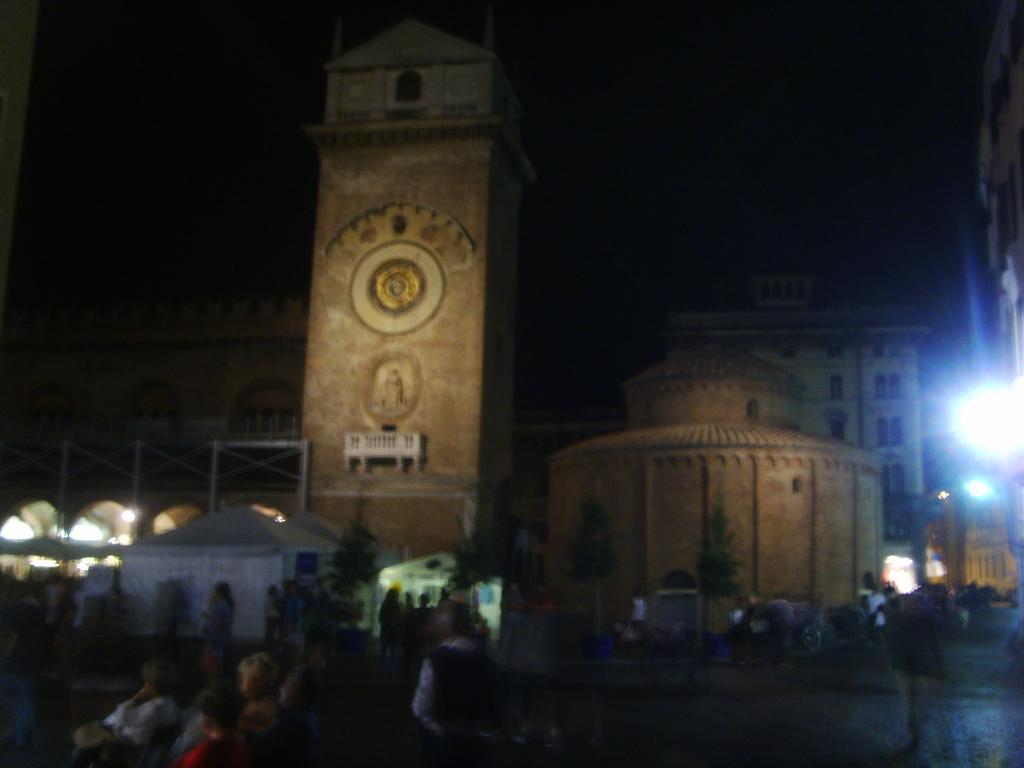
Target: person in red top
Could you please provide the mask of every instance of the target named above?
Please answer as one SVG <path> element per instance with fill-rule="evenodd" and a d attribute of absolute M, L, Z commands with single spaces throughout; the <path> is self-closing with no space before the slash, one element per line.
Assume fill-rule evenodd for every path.
<path fill-rule="evenodd" d="M 249 755 L 246 743 L 235 731 L 241 711 L 241 701 L 236 691 L 229 684 L 221 683 L 209 687 L 200 692 L 197 702 L 201 715 L 201 726 L 205 739 L 183 757 L 171 764 L 170 768 L 249 768 Z"/>

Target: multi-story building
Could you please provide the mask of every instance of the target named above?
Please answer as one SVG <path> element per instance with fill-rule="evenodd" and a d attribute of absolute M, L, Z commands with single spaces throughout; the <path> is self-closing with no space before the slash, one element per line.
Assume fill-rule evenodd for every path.
<path fill-rule="evenodd" d="M 985 61 L 983 76 L 983 120 L 979 136 L 979 197 L 988 215 L 987 242 L 988 298 L 994 299 L 998 330 L 991 360 L 1006 383 L 1024 374 L 1024 234 L 1021 226 L 1024 207 L 1024 61 L 1024 8 L 1018 0 L 1002 0 Z M 1006 498 L 1006 514 L 984 517 L 988 524 L 980 527 L 978 521 L 969 522 L 976 533 L 963 542 L 962 557 L 966 575 L 982 584 L 1004 579 L 1004 570 L 1000 564 L 1014 542 L 1019 542 L 1024 525 L 1024 492 L 1019 482 L 1011 482 Z M 1018 545 L 1014 559 L 1017 573 L 1024 567 Z"/>
<path fill-rule="evenodd" d="M 918 371 L 918 349 L 928 330 L 916 322 L 910 308 L 892 307 L 819 309 L 812 306 L 813 278 L 801 275 L 753 277 L 754 309 L 734 312 L 682 312 L 671 314 L 666 338 L 670 356 L 695 347 L 714 346 L 741 350 L 790 372 L 803 386 L 798 415 L 798 429 L 809 434 L 844 440 L 871 452 L 879 461 L 884 499 L 884 557 L 920 559 L 921 545 L 913 513 L 924 490 L 921 417 Z"/>

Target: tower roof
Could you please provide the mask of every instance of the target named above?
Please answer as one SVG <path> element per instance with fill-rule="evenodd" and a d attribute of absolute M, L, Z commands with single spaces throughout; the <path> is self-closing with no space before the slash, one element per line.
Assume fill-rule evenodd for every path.
<path fill-rule="evenodd" d="M 492 51 L 410 17 L 363 43 L 343 53 L 326 64 L 327 70 L 360 70 L 429 64 L 460 63 L 478 61 L 496 61 L 497 57 Z"/>
<path fill-rule="evenodd" d="M 787 449 L 837 452 L 867 458 L 868 454 L 843 441 L 812 435 L 791 429 L 748 423 L 703 423 L 674 425 L 622 431 L 586 440 L 568 447 L 554 454 L 553 459 L 596 454 L 642 451 L 646 453 L 672 450 L 741 448 L 752 449 Z"/>
<path fill-rule="evenodd" d="M 624 386 L 650 382 L 678 380 L 709 380 L 742 379 L 768 382 L 798 390 L 801 388 L 797 379 L 784 369 L 740 351 L 713 347 L 682 350 L 678 353 L 630 378 Z"/>

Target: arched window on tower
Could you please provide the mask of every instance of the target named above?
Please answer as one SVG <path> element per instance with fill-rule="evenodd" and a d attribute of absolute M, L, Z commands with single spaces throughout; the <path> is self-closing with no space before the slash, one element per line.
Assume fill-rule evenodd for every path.
<path fill-rule="evenodd" d="M 897 446 L 903 444 L 902 425 L 901 419 L 897 417 L 892 419 L 890 422 L 889 430 L 890 444 Z"/>
<path fill-rule="evenodd" d="M 901 386 L 899 374 L 890 374 L 888 378 L 888 396 L 891 398 L 899 398 L 900 396 Z"/>
<path fill-rule="evenodd" d="M 887 446 L 890 444 L 889 425 L 888 420 L 882 417 L 879 417 L 876 422 L 876 441 L 878 446 Z"/>
<path fill-rule="evenodd" d="M 885 374 L 878 374 L 875 378 L 875 398 L 887 398 L 887 380 Z"/>
<path fill-rule="evenodd" d="M 843 400 L 843 383 L 841 375 L 833 374 L 829 380 L 830 400 Z"/>
<path fill-rule="evenodd" d="M 754 419 L 758 418 L 758 402 L 755 398 L 747 402 L 746 409 L 746 414 L 748 419 Z"/>
<path fill-rule="evenodd" d="M 419 73 L 413 70 L 409 70 L 401 73 L 396 79 L 395 90 L 395 101 L 400 102 L 416 102 L 421 99 L 422 83 L 422 79 Z"/>

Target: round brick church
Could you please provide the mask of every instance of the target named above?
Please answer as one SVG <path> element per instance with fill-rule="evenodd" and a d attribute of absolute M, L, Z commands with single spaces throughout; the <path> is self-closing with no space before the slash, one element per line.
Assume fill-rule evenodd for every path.
<path fill-rule="evenodd" d="M 553 589 L 570 604 L 589 606 L 593 593 L 567 580 L 567 547 L 585 497 L 596 497 L 609 511 L 617 566 L 602 588 L 605 616 L 626 617 L 634 590 L 643 585 L 649 594 L 697 574 L 697 561 L 711 511 L 720 504 L 734 538 L 733 553 L 740 564 L 738 579 L 741 593 L 813 601 L 822 606 L 853 601 L 864 572 L 879 570 L 882 518 L 879 466 L 871 455 L 846 442 L 811 435 L 795 429 L 801 392 L 799 383 L 783 369 L 739 351 L 707 348 L 682 351 L 625 382 L 628 429 L 578 443 L 555 454 L 550 462 L 549 577 Z"/>

